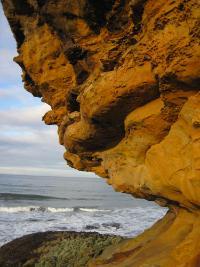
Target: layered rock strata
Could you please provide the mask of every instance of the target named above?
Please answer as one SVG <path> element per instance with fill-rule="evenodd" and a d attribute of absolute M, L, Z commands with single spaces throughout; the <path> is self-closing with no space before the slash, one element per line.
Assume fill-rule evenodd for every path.
<path fill-rule="evenodd" d="M 109 249 L 97 260 L 89 266 L 133 266 L 191 267 L 200 266 L 200 219 L 200 95 L 199 91 L 200 71 L 200 2 L 195 0 L 158 1 L 148 0 L 60 0 L 56 1 L 46 0 L 2 0 L 4 10 L 17 42 L 19 55 L 14 60 L 22 67 L 24 85 L 27 90 L 50 105 L 52 109 L 42 117 L 46 124 L 57 124 L 60 143 L 66 147 L 64 157 L 69 165 L 79 170 L 91 171 L 106 179 L 116 190 L 153 201 L 170 209 L 169 213 L 151 229 L 136 239 L 122 242 L 121 246 Z"/>

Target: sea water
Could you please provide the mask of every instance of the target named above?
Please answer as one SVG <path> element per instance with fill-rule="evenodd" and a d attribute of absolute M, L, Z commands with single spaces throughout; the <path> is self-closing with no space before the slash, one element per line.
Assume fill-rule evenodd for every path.
<path fill-rule="evenodd" d="M 0 246 L 18 237 L 35 232 L 48 231 L 95 231 L 104 234 L 112 234 L 130 237 L 140 233 L 150 226 L 165 214 L 167 210 L 159 207 L 152 203 L 142 200 L 136 199 L 126 194 L 118 193 L 114 192 L 111 186 L 108 186 L 103 179 L 96 177 L 51 177 L 43 176 L 11 175 L 0 174 Z"/>

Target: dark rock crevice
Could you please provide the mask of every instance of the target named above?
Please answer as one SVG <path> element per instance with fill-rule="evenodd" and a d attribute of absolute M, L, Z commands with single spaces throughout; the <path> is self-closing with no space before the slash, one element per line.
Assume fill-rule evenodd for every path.
<path fill-rule="evenodd" d="M 95 1 L 91 0 L 87 0 L 86 4 L 85 5 L 84 18 L 93 31 L 97 34 L 101 33 L 100 32 L 101 27 L 105 26 L 106 24 L 106 17 L 107 13 L 111 10 L 113 5 L 115 1 L 113 0 L 97 0 Z"/>

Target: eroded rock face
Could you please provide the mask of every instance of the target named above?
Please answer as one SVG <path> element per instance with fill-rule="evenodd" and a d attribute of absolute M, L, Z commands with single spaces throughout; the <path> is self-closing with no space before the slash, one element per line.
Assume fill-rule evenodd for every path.
<path fill-rule="evenodd" d="M 199 228 L 200 184 L 200 62 L 199 33 L 200 23 L 200 3 L 195 0 L 158 1 L 148 0 L 73 0 L 60 0 L 56 1 L 46 0 L 2 0 L 5 12 L 17 41 L 19 55 L 14 59 L 22 68 L 25 88 L 35 96 L 42 97 L 42 100 L 50 105 L 52 110 L 45 114 L 43 118 L 46 124 L 57 124 L 60 143 L 66 147 L 65 158 L 70 166 L 80 170 L 92 171 L 103 177 L 117 190 L 137 197 L 155 201 L 161 205 L 168 206 L 173 214 L 173 219 L 162 219 L 170 233 L 165 242 L 169 244 L 168 249 L 161 242 L 150 243 L 147 232 L 145 241 L 139 238 L 139 248 L 147 243 L 153 250 L 158 245 L 167 251 L 152 256 L 152 252 L 142 257 L 138 249 L 132 248 L 131 241 L 123 247 L 121 256 L 113 256 L 113 252 L 106 253 L 107 260 L 95 262 L 92 266 L 188 266 L 200 266 L 199 258 L 200 252 L 199 245 L 200 237 Z M 156 225 L 151 231 L 156 241 L 157 233 L 165 235 L 166 229 Z M 190 239 L 196 244 L 190 252 L 190 257 L 185 258 Z M 176 224 L 184 228 L 180 235 L 174 231 Z M 135 261 L 137 253 L 139 260 Z"/>

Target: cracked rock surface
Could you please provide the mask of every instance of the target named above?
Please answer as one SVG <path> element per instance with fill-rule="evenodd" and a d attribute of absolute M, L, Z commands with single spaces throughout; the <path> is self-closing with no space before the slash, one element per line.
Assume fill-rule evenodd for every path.
<path fill-rule="evenodd" d="M 3 7 L 18 45 L 18 55 L 15 60 L 23 70 L 22 76 L 26 90 L 50 105 L 52 109 L 42 117 L 46 124 L 57 124 L 60 143 L 66 147 L 64 157 L 69 165 L 79 170 L 91 171 L 104 178 L 117 190 L 134 196 L 156 202 L 162 206 L 169 206 L 169 212 L 164 218 L 136 239 L 123 241 L 118 245 L 109 248 L 96 260 L 91 261 L 90 266 L 170 267 L 200 267 L 200 106 L 200 47 L 200 2 L 195 0 L 178 0 L 174 1 L 156 0 L 38 0 L 2 0 Z"/>

